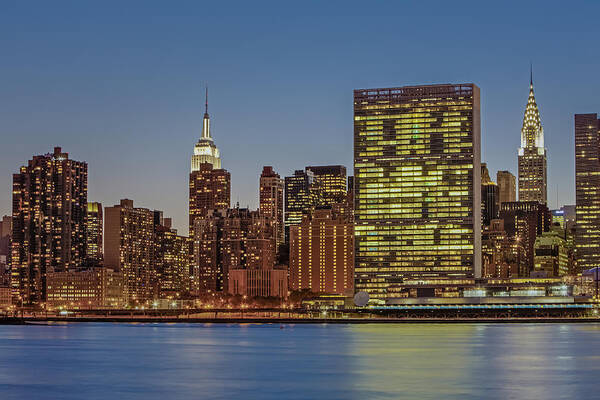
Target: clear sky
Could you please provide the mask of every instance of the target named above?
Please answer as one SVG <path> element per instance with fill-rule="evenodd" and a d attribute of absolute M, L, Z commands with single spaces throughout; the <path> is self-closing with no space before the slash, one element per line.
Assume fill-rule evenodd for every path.
<path fill-rule="evenodd" d="M 475 82 L 482 90 L 482 161 L 487 162 L 492 176 L 501 168 L 516 172 L 521 123 L 528 94 L 529 62 L 533 63 L 534 83 L 548 150 L 549 206 L 574 204 L 574 113 L 600 112 L 600 2 L 556 1 L 481 2 L 428 1 L 308 1 L 288 2 L 162 1 L 40 2 L 2 0 L 0 6 L 0 214 L 10 214 L 12 175 L 35 154 L 47 153 L 58 144 L 75 159 L 89 162 L 89 199 L 111 206 L 127 196 L 140 206 L 163 210 L 183 232 L 187 232 L 188 173 L 193 146 L 200 135 L 204 100 L 204 85 L 208 84 L 213 137 L 221 151 L 223 166 L 232 173 L 232 202 L 257 207 L 258 178 L 263 165 L 272 165 L 283 177 L 307 165 L 342 164 L 352 170 L 353 123 L 352 118 L 352 89 L 423 84 Z"/>

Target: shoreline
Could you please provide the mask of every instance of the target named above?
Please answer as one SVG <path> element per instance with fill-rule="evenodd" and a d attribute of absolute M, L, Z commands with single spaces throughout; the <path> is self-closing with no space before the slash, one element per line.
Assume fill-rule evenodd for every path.
<path fill-rule="evenodd" d="M 503 324 L 510 323 L 600 323 L 600 318 L 526 318 L 454 318 L 450 319 L 436 318 L 258 318 L 254 317 L 244 318 L 180 318 L 116 317 L 51 317 L 45 318 L 31 317 L 19 318 L 12 317 L 8 318 L 0 318 L 0 325 L 25 325 L 40 326 L 64 323 L 138 323 L 142 324 L 153 323 L 161 323 L 216 324 L 345 324 L 445 324 L 468 323 L 499 323 Z"/>

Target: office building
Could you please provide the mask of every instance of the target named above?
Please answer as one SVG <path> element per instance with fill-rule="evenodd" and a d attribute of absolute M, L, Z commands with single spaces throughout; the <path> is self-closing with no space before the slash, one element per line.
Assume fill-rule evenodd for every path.
<path fill-rule="evenodd" d="M 482 181 L 481 185 L 482 201 L 482 224 L 485 226 L 489 226 L 491 220 L 498 218 L 499 206 L 499 194 L 498 185 L 491 180 L 486 164 L 482 162 Z"/>
<path fill-rule="evenodd" d="M 89 202 L 87 205 L 87 229 L 86 233 L 87 249 L 87 261 L 93 265 L 101 262 L 103 258 L 103 213 L 102 204 L 97 202 Z"/>
<path fill-rule="evenodd" d="M 547 157 L 546 150 L 544 146 L 544 135 L 538 107 L 535 100 L 532 77 L 531 76 L 529 96 L 524 115 L 521 133 L 521 146 L 518 153 L 518 181 L 519 201 L 525 202 L 536 201 L 546 205 L 547 201 Z"/>
<path fill-rule="evenodd" d="M 536 238 L 534 246 L 534 272 L 537 276 L 548 277 L 559 277 L 569 274 L 570 270 L 569 253 L 568 245 L 564 231 L 560 226 L 556 226 Z"/>
<path fill-rule="evenodd" d="M 516 192 L 516 178 L 511 172 L 507 171 L 498 171 L 496 177 L 497 177 L 498 193 L 498 201 L 499 205 L 505 202 L 512 202 L 517 201 Z"/>
<path fill-rule="evenodd" d="M 330 205 L 342 202 L 346 200 L 347 192 L 347 180 L 346 167 L 339 165 L 331 165 L 329 166 L 308 166 L 304 169 L 312 172 L 315 178 L 319 183 L 322 197 L 320 205 Z"/>
<path fill-rule="evenodd" d="M 199 164 L 198 170 L 194 171 L 190 173 L 189 189 L 189 217 L 190 237 L 193 237 L 193 227 L 195 219 L 205 217 L 211 210 L 220 209 L 226 209 L 230 207 L 231 185 L 231 177 L 229 172 L 223 169 L 213 169 L 212 165 L 208 163 Z"/>
<path fill-rule="evenodd" d="M 580 272 L 600 266 L 600 121 L 597 114 L 575 114 L 575 162 L 576 212 L 576 226 L 575 241 L 577 265 L 577 270 Z"/>
<path fill-rule="evenodd" d="M 170 218 L 165 218 L 162 224 L 155 225 L 155 250 L 153 258 L 156 275 L 157 297 L 162 298 L 179 299 L 188 297 L 191 289 L 190 268 L 190 250 L 191 240 L 187 237 L 178 235 L 177 230 L 170 228 Z"/>
<path fill-rule="evenodd" d="M 305 215 L 301 224 L 290 227 L 290 262 L 289 266 L 290 280 L 290 289 L 295 290 L 307 289 L 316 293 L 343 294 L 352 293 L 354 285 L 354 236 L 353 223 L 345 215 L 335 211 L 330 207 L 316 209 L 311 215 Z"/>
<path fill-rule="evenodd" d="M 87 163 L 73 160 L 59 147 L 55 147 L 53 153 L 33 157 L 26 166 L 21 167 L 19 173 L 13 175 L 13 197 L 11 271 L 13 292 L 19 304 L 36 304 L 46 300 L 46 273 L 52 271 L 61 272 L 81 267 L 86 257 L 87 181 Z"/>
<path fill-rule="evenodd" d="M 474 84 L 444 84 L 380 89 L 354 90 L 354 101 L 355 290 L 369 292 L 372 298 L 388 298 L 398 296 L 400 286 L 411 282 L 422 284 L 426 281 L 443 279 L 447 284 L 481 276 L 481 176 L 480 153 L 480 89 Z"/>
<path fill-rule="evenodd" d="M 104 265 L 123 274 L 125 299 L 131 304 L 142 304 L 154 297 L 155 270 L 153 265 L 154 243 L 154 212 L 145 208 L 134 208 L 133 200 L 122 199 L 119 205 L 105 208 L 105 240 Z"/>
<path fill-rule="evenodd" d="M 261 174 L 259 184 L 259 208 L 261 216 L 272 219 L 276 235 L 276 243 L 277 249 L 285 240 L 284 215 L 284 199 L 283 195 L 284 189 L 284 183 L 279 174 L 275 173 L 271 166 L 264 166 Z"/>
<path fill-rule="evenodd" d="M 289 227 L 298 224 L 302 221 L 302 217 L 304 213 L 310 213 L 314 208 L 322 203 L 323 196 L 320 184 L 316 179 L 312 171 L 308 170 L 296 170 L 293 176 L 285 177 L 285 232 L 286 242 L 289 242 Z"/>

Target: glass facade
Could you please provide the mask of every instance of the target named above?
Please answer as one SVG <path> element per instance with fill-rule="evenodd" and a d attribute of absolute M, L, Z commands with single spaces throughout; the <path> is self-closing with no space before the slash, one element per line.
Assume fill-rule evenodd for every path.
<path fill-rule="evenodd" d="M 354 177 L 355 209 L 355 286 L 357 291 L 365 290 L 374 298 L 397 297 L 402 285 L 441 279 L 456 281 L 481 276 L 481 188 L 479 88 L 473 84 L 447 84 L 383 89 L 354 90 Z"/>

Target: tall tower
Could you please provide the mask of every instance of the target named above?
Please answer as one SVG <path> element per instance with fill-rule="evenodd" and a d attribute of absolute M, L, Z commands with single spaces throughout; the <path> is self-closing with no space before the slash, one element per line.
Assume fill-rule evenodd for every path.
<path fill-rule="evenodd" d="M 466 83 L 355 90 L 354 99 L 355 290 L 366 291 L 374 298 L 400 297 L 405 294 L 406 286 L 444 280 L 458 281 L 481 276 L 481 175 L 480 152 L 480 94 L 477 85 Z"/>
<path fill-rule="evenodd" d="M 200 169 L 200 165 L 204 163 L 208 163 L 212 165 L 214 169 L 221 169 L 221 164 L 220 153 L 213 141 L 210 130 L 210 118 L 208 112 L 208 92 L 206 88 L 205 112 L 203 119 L 202 133 L 201 137 L 195 145 L 194 148 L 194 153 L 191 159 L 191 172 L 197 171 Z"/>
<path fill-rule="evenodd" d="M 575 114 L 575 167 L 576 177 L 575 181 L 576 189 L 576 220 L 575 241 L 578 272 L 600 266 L 600 121 L 597 114 Z"/>
<path fill-rule="evenodd" d="M 536 201 L 546 205 L 547 202 L 547 157 L 546 150 L 544 146 L 544 136 L 539 111 L 534 94 L 532 76 L 531 72 L 530 79 L 530 88 L 528 100 L 525 111 L 521 133 L 521 146 L 518 153 L 518 183 L 519 201 Z"/>
<path fill-rule="evenodd" d="M 279 174 L 276 173 L 271 166 L 264 166 L 259 181 L 259 208 L 261 216 L 271 218 L 274 224 L 276 244 L 278 246 L 284 242 L 283 201 L 284 184 Z"/>
<path fill-rule="evenodd" d="M 35 304 L 46 300 L 46 273 L 53 271 L 60 272 L 81 267 L 86 255 L 87 185 L 87 163 L 69 159 L 68 153 L 64 153 L 60 147 L 55 147 L 53 153 L 35 156 L 13 176 L 13 218 L 11 274 L 14 294 L 22 304 Z"/>

